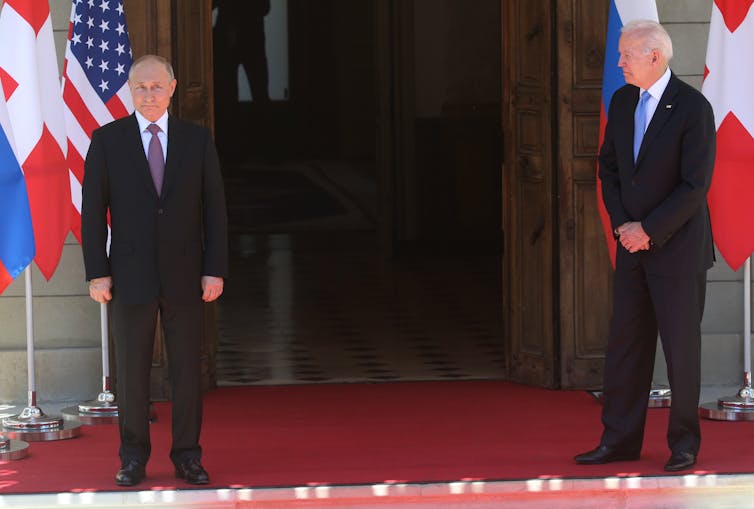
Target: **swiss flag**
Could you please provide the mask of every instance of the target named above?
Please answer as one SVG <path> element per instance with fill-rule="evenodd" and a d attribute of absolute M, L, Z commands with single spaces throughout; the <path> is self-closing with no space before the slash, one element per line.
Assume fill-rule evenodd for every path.
<path fill-rule="evenodd" d="M 754 41 L 754 0 L 715 0 L 712 9 L 705 73 L 702 91 L 713 106 L 717 130 L 717 146 L 715 166 L 710 190 L 708 196 L 714 240 L 724 259 L 733 270 L 737 270 L 754 251 L 754 209 L 752 205 L 754 188 L 754 62 L 752 56 Z"/>
<path fill-rule="evenodd" d="M 49 5 L 48 0 L 5 0 L 0 11 L 0 75 L 7 104 L 8 119 L 15 138 L 15 152 L 23 172 L 28 193 L 36 251 L 35 262 L 47 280 L 52 277 L 59 262 L 64 242 L 69 230 L 70 184 L 66 160 L 67 144 L 64 113 Z"/>

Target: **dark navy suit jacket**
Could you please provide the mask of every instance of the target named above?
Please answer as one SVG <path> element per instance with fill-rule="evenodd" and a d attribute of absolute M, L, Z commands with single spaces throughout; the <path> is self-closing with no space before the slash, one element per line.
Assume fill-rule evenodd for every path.
<path fill-rule="evenodd" d="M 618 243 L 616 267 L 642 262 L 648 273 L 675 275 L 686 273 L 698 273 L 711 267 L 714 257 L 713 243 L 706 197 L 711 181 L 715 158 L 715 125 L 712 107 L 701 93 L 672 74 L 644 136 L 636 163 L 633 157 L 633 141 L 634 113 L 638 100 L 638 87 L 629 84 L 615 92 L 610 104 L 604 140 L 599 156 L 599 173 L 602 183 L 602 195 L 614 229 L 629 221 L 639 221 L 652 242 L 650 251 L 633 256 Z"/>

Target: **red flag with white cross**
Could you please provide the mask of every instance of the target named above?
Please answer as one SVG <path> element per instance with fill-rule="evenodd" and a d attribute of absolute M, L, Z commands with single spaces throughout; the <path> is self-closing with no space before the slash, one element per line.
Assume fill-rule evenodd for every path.
<path fill-rule="evenodd" d="M 715 0 L 712 9 L 705 70 L 702 91 L 713 106 L 717 130 L 717 153 L 711 187 L 708 196 L 714 240 L 724 259 L 733 270 L 737 270 L 754 251 L 754 201 L 751 196 L 754 189 L 754 58 L 754 0 Z"/>
<path fill-rule="evenodd" d="M 70 184 L 65 158 L 67 147 L 65 124 L 52 25 L 48 0 L 5 0 L 0 11 L 0 75 L 7 104 L 8 117 L 15 137 L 16 155 L 24 173 L 30 206 L 36 251 L 35 261 L 44 276 L 50 280 L 58 265 L 64 242 L 69 230 Z"/>

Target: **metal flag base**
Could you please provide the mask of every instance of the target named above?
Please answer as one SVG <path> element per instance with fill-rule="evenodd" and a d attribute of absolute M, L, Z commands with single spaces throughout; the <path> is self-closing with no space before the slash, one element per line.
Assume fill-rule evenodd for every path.
<path fill-rule="evenodd" d="M 671 406 L 672 395 L 671 388 L 664 386 L 653 386 L 650 391 L 648 403 L 648 408 L 665 408 Z M 591 393 L 601 402 L 604 402 L 604 393 L 599 391 Z"/>
<path fill-rule="evenodd" d="M 0 460 L 6 461 L 9 460 L 15 460 L 25 458 L 28 454 L 29 445 L 26 441 L 12 440 L 8 439 L 0 435 Z"/>
<path fill-rule="evenodd" d="M 661 386 L 654 386 L 650 391 L 648 406 L 650 408 L 665 408 L 671 406 L 672 397 L 672 393 L 669 387 Z"/>
<path fill-rule="evenodd" d="M 118 423 L 118 406 L 114 395 L 108 391 L 104 391 L 98 395 L 97 399 L 74 406 L 64 408 L 61 412 L 64 419 L 76 421 L 86 425 L 107 424 Z"/>
<path fill-rule="evenodd" d="M 728 398 L 720 398 L 717 403 L 706 403 L 701 405 L 699 409 L 699 416 L 710 419 L 733 421 L 754 421 L 754 391 L 752 387 L 751 356 L 751 261 L 750 258 L 745 261 L 743 278 L 744 282 L 744 333 L 743 337 L 744 351 L 744 383 L 735 396 Z"/>
<path fill-rule="evenodd" d="M 731 397 L 721 398 L 716 402 L 702 404 L 699 409 L 699 415 L 704 418 L 715 420 L 738 421 L 749 421 L 754 420 L 754 390 L 748 383 L 739 390 L 737 394 Z M 747 376 L 747 382 L 751 377 Z"/>
<path fill-rule="evenodd" d="M 23 409 L 21 413 L 11 417 L 7 417 L 2 420 L 2 431 L 7 437 L 32 441 L 49 441 L 73 438 L 79 436 L 81 424 L 77 423 L 67 422 L 60 416 L 48 416 L 39 408 L 35 406 L 30 406 Z"/>

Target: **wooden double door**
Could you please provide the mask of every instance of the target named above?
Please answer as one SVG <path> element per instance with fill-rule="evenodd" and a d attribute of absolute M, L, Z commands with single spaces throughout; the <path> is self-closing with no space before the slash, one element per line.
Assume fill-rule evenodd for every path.
<path fill-rule="evenodd" d="M 600 386 L 611 309 L 612 277 L 605 242 L 598 218 L 595 177 L 608 2 L 601 0 L 504 0 L 504 102 L 505 157 L 503 222 L 505 231 L 504 306 L 511 353 L 509 369 L 511 379 L 546 387 L 583 388 Z"/>
<path fill-rule="evenodd" d="M 600 386 L 611 310 L 612 275 L 598 213 L 596 193 L 596 161 L 608 4 L 602 0 L 499 0 L 500 40 L 500 96 L 503 155 L 499 170 L 502 238 L 502 315 L 506 356 L 504 379 L 550 388 L 592 388 Z M 392 227 L 383 229 L 387 243 L 401 236 L 396 230 L 411 222 L 405 216 L 413 204 L 405 199 L 412 186 L 422 187 L 416 120 L 415 93 L 421 80 L 412 43 L 426 39 L 427 34 L 416 31 L 429 3 L 418 0 L 377 0 L 378 76 L 379 80 L 378 157 L 383 159 L 381 175 L 386 188 L 395 191 L 385 205 Z M 468 0 L 439 0 L 430 7 L 439 10 L 455 10 L 461 17 L 470 6 Z M 477 162 L 467 156 L 455 170 L 458 183 L 470 177 Z M 492 10 L 486 2 L 476 2 L 474 8 Z M 438 44 L 438 52 L 449 49 Z M 467 248 L 459 238 L 459 249 Z M 464 72 L 459 67 L 450 72 Z"/>
<path fill-rule="evenodd" d="M 603 356 L 610 315 L 611 271 L 598 218 L 595 181 L 601 87 L 608 5 L 602 0 L 500 0 L 503 154 L 501 204 L 503 246 L 502 279 L 504 336 L 507 358 L 502 378 L 552 388 L 587 388 L 601 385 Z M 406 211 L 411 209 L 395 183 L 406 180 L 413 169 L 411 128 L 406 120 L 405 92 L 413 90 L 416 70 L 406 65 L 406 51 L 413 35 L 406 28 L 414 0 L 374 0 L 377 164 L 381 188 L 380 234 L 387 251 L 391 250 Z M 128 0 L 127 13 L 134 55 L 157 52 L 173 61 L 179 84 L 173 103 L 173 114 L 213 127 L 211 0 Z M 213 324 L 213 308 L 209 306 L 205 358 L 205 385 L 213 386 L 216 339 Z M 155 354 L 153 394 L 167 395 L 165 349 L 158 340 Z"/>

